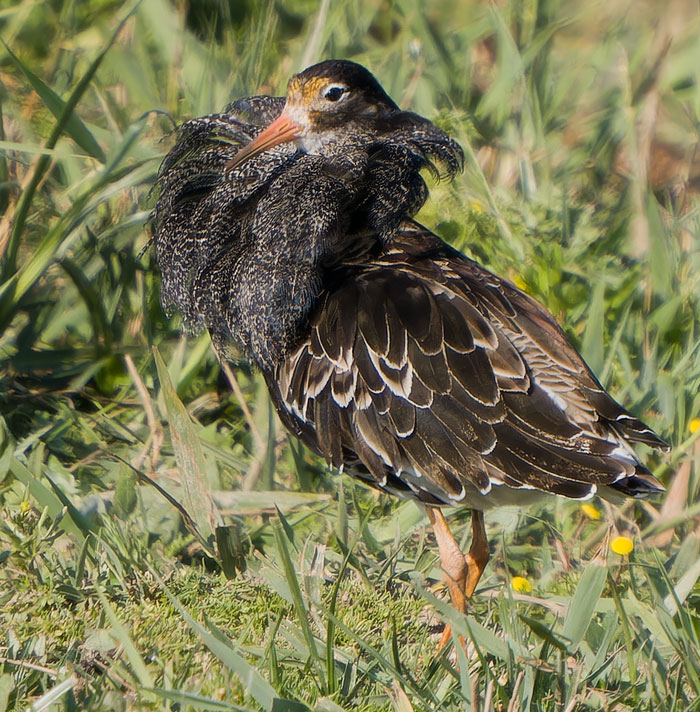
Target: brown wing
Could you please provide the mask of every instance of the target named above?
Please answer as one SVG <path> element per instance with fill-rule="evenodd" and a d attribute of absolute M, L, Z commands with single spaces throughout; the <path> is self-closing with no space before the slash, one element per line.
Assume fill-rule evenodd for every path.
<path fill-rule="evenodd" d="M 498 487 L 535 489 L 580 498 L 590 496 L 600 486 L 612 486 L 628 494 L 645 494 L 662 488 L 637 459 L 627 442 L 642 442 L 657 448 L 665 445 L 655 434 L 608 396 L 551 317 L 527 295 L 451 249 L 417 225 L 407 227 L 382 258 L 348 271 L 316 309 L 308 338 L 294 350 L 269 381 L 279 411 L 287 425 L 336 467 L 352 464 L 379 487 L 410 494 L 430 503 L 469 501 Z"/>

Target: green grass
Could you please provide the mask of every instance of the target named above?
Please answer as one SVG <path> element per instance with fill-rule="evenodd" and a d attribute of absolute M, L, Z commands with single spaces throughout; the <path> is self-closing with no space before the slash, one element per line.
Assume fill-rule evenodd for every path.
<path fill-rule="evenodd" d="M 700 126 L 700 25 L 694 4 L 586 3 L 558 0 L 497 3 L 397 0 L 228 2 L 176 3 L 148 0 L 140 3 L 41 1 L 0 8 L 0 110 L 0 655 L 0 710 L 479 710 L 669 710 L 700 710 L 700 434 L 691 427 L 700 414 L 700 171 L 690 161 Z M 220 109 L 233 98 L 258 92 L 282 92 L 289 74 L 324 57 L 347 57 L 367 65 L 399 104 L 432 118 L 458 138 L 467 153 L 466 171 L 453 184 L 436 183 L 419 219 L 491 269 L 512 279 L 551 309 L 607 388 L 673 444 L 669 457 L 643 453 L 670 491 L 667 501 L 609 509 L 597 502 L 598 521 L 574 502 L 552 501 L 544 509 L 487 513 L 493 556 L 466 620 L 445 603 L 434 543 L 418 507 L 380 496 L 337 474 L 286 436 L 271 410 L 261 378 L 243 362 L 233 364 L 234 390 L 212 355 L 206 336 L 185 338 L 160 309 L 154 256 L 148 245 L 149 192 L 174 123 Z M 636 542 L 628 558 L 608 550 L 609 528 Z M 435 651 L 444 621 L 467 643 Z M 468 546 L 469 517 L 456 510 L 450 523 Z M 514 575 L 526 577 L 533 591 L 516 594 L 509 584 Z"/>

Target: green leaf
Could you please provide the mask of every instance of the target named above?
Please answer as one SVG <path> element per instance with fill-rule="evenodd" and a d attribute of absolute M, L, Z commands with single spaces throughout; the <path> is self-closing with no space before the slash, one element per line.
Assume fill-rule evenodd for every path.
<path fill-rule="evenodd" d="M 221 513 L 226 516 L 251 514 L 272 513 L 276 510 L 286 514 L 303 507 L 323 508 L 332 502 L 331 495 L 322 493 L 290 492 L 279 490 L 268 491 L 264 490 L 256 490 L 252 491 L 236 490 L 231 491 L 213 490 L 212 496 Z"/>
<path fill-rule="evenodd" d="M 309 622 L 309 614 L 305 605 L 298 579 L 298 575 L 292 562 L 287 544 L 287 538 L 281 525 L 276 523 L 273 527 L 278 552 L 292 599 L 301 627 L 307 647 L 307 653 L 320 678 L 324 678 L 324 671 L 319 663 L 321 656 Z"/>
<path fill-rule="evenodd" d="M 79 679 L 77 675 L 71 675 L 70 677 L 55 685 L 39 698 L 34 701 L 31 706 L 27 708 L 27 712 L 41 712 L 59 701 L 65 694 L 78 685 Z"/>
<path fill-rule="evenodd" d="M 562 635 L 571 642 L 571 649 L 575 650 L 582 640 L 590 624 L 604 586 L 607 574 L 607 569 L 599 560 L 593 560 L 588 564 L 580 578 L 577 588 L 568 608 L 562 631 Z"/>
<path fill-rule="evenodd" d="M 568 652 L 567 642 L 561 639 L 548 627 L 540 621 L 524 614 L 519 614 L 519 618 L 532 630 L 534 634 L 563 652 Z"/>
<path fill-rule="evenodd" d="M 679 609 L 679 605 L 684 603 L 688 596 L 694 589 L 697 582 L 700 577 L 700 558 L 693 563 L 693 564 L 683 575 L 673 589 L 672 593 L 669 593 L 664 599 L 664 605 L 672 616 L 677 614 Z"/>
<path fill-rule="evenodd" d="M 650 192 L 648 196 L 646 207 L 649 233 L 649 266 L 654 290 L 660 297 L 672 298 L 674 287 L 677 281 L 678 267 L 676 256 L 676 246 L 672 241 L 661 214 L 660 207 L 654 195 Z"/>
<path fill-rule="evenodd" d="M 273 702 L 271 712 L 310 712 L 310 708 L 303 703 L 296 701 L 277 698 Z"/>
<path fill-rule="evenodd" d="M 7 673 L 3 673 L 0 677 L 0 712 L 6 712 L 9 699 L 9 697 L 14 688 L 13 680 L 11 675 Z"/>
<path fill-rule="evenodd" d="M 239 532 L 239 526 L 236 524 L 225 526 L 217 526 L 215 532 L 217 550 L 224 573 L 227 578 L 235 578 L 239 572 L 244 573 L 247 567 L 245 555 L 245 549 L 242 544 Z"/>
<path fill-rule="evenodd" d="M 105 351 L 110 351 L 112 346 L 111 332 L 101 298 L 96 289 L 84 273 L 78 264 L 68 258 L 63 258 L 59 263 L 71 279 L 85 303 L 86 309 L 91 321 L 95 340 L 100 340 Z"/>
<path fill-rule="evenodd" d="M 80 529 L 84 537 L 88 536 L 92 530 L 88 518 L 82 515 L 82 514 L 69 498 L 55 482 L 45 473 L 44 475 L 48 481 L 56 495 L 71 518 Z"/>
<path fill-rule="evenodd" d="M 275 510 L 278 518 L 281 524 L 287 539 L 288 539 L 296 551 L 298 549 L 295 542 L 294 532 L 293 528 L 289 523 L 277 506 L 275 504 Z"/>
<path fill-rule="evenodd" d="M 169 376 L 167 368 L 156 347 L 153 347 L 153 353 L 168 418 L 170 434 L 184 492 L 184 504 L 207 547 L 211 552 L 214 528 L 221 523 L 220 518 L 212 499 L 207 473 L 207 466 L 201 443 L 189 415 L 176 393 Z"/>
<path fill-rule="evenodd" d="M 604 364 L 604 323 L 606 282 L 602 279 L 595 284 L 588 309 L 586 324 L 582 342 L 582 354 L 593 373 L 600 373 Z"/>
<path fill-rule="evenodd" d="M 0 417 L 0 484 L 4 480 L 9 470 L 12 459 L 14 455 L 14 445 L 13 440 L 5 421 L 1 415 Z"/>
<path fill-rule="evenodd" d="M 138 500 L 136 490 L 137 475 L 131 470 L 123 469 L 117 481 L 114 496 L 114 506 L 118 516 L 124 519 L 134 511 Z"/>

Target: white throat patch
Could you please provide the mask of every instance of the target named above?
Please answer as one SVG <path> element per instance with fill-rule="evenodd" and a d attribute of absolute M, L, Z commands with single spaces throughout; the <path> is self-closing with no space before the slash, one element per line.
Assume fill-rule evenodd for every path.
<path fill-rule="evenodd" d="M 294 141 L 295 145 L 301 150 L 310 154 L 320 154 L 323 147 L 331 141 L 331 137 L 325 133 L 312 133 L 308 114 L 302 107 L 294 105 L 287 105 L 284 110 L 291 121 L 298 125 L 301 129 L 301 133 Z"/>

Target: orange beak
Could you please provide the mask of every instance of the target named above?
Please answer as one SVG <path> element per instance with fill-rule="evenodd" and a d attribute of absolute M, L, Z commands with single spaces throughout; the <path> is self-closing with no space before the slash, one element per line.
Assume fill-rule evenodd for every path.
<path fill-rule="evenodd" d="M 300 135 L 302 130 L 300 126 L 291 120 L 283 111 L 281 115 L 269 125 L 252 141 L 248 144 L 242 147 L 234 157 L 229 162 L 226 167 L 227 171 L 233 169 L 252 157 L 257 155 L 275 146 L 292 140 L 296 138 Z"/>

